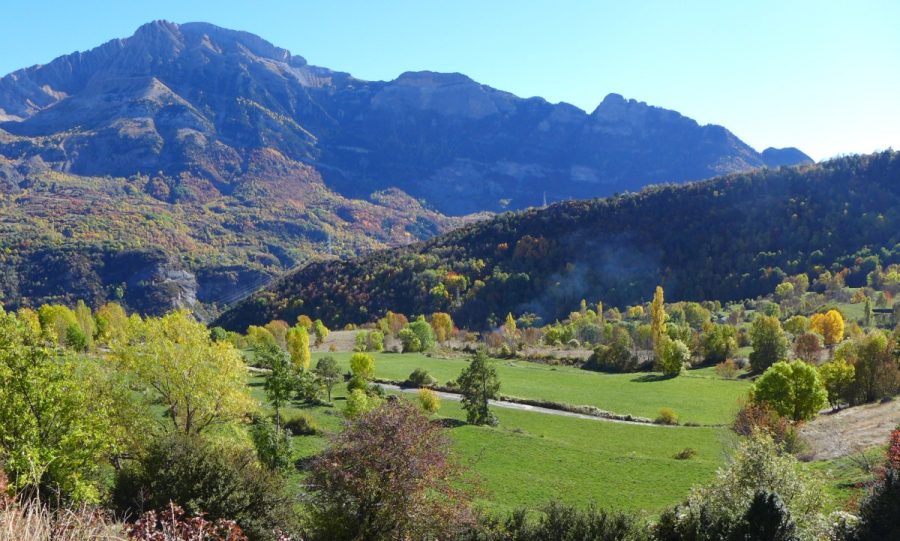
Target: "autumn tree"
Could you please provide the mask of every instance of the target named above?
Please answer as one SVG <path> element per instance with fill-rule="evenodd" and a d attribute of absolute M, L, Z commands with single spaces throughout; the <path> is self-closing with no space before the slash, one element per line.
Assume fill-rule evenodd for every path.
<path fill-rule="evenodd" d="M 417 395 L 419 403 L 423 411 L 429 414 L 435 414 L 440 408 L 441 405 L 439 395 L 431 389 L 423 387 L 418 390 Z"/>
<path fill-rule="evenodd" d="M 286 336 L 290 329 L 290 327 L 288 323 L 282 320 L 272 320 L 263 327 L 270 332 L 279 346 L 284 347 L 286 346 Z"/>
<path fill-rule="evenodd" d="M 98 338 L 101 343 L 105 345 L 109 345 L 127 338 L 129 326 L 129 319 L 124 309 L 118 303 L 108 303 L 103 305 L 97 310 L 96 317 Z"/>
<path fill-rule="evenodd" d="M 664 305 L 664 292 L 662 286 L 657 286 L 650 306 L 651 324 L 651 338 L 654 351 L 654 356 L 657 361 L 661 359 L 663 351 L 664 339 L 667 335 L 665 306 Z"/>
<path fill-rule="evenodd" d="M 676 339 L 675 340 L 665 337 L 659 348 L 659 352 L 655 368 L 667 376 L 671 377 L 678 376 L 686 365 L 690 363 L 690 350 L 683 341 Z"/>
<path fill-rule="evenodd" d="M 187 311 L 176 311 L 159 318 L 149 318 L 142 322 L 130 340 L 114 347 L 114 356 L 122 368 L 130 373 L 133 386 L 149 399 L 164 406 L 166 416 L 175 430 L 188 434 L 198 434 L 214 426 L 238 420 L 254 409 L 246 384 L 247 371 L 241 356 L 229 342 L 213 342 L 205 325 L 195 321 Z"/>
<path fill-rule="evenodd" d="M 730 325 L 723 325 L 712 323 L 706 323 L 703 328 L 700 338 L 700 349 L 705 361 L 709 363 L 720 363 L 731 357 L 737 349 L 737 333 L 734 327 Z"/>
<path fill-rule="evenodd" d="M 311 355 L 309 345 L 309 333 L 306 327 L 299 324 L 289 330 L 286 335 L 287 347 L 294 365 L 297 370 L 308 371 L 311 361 Z"/>
<path fill-rule="evenodd" d="M 78 325 L 85 338 L 86 345 L 86 349 L 92 349 L 97 328 L 96 322 L 92 313 L 91 309 L 87 306 L 83 300 L 78 300 L 74 311 L 78 322 Z"/>
<path fill-rule="evenodd" d="M 316 319 L 313 324 L 312 329 L 315 336 L 315 345 L 320 346 L 324 341 L 330 333 L 329 329 L 325 326 L 324 322 L 320 319 Z"/>
<path fill-rule="evenodd" d="M 794 355 L 798 358 L 810 364 L 814 364 L 819 360 L 820 354 L 823 348 L 821 335 L 813 332 L 808 332 L 802 334 L 797 337 L 794 343 Z"/>
<path fill-rule="evenodd" d="M 442 344 L 448 340 L 452 334 L 454 325 L 450 314 L 442 312 L 437 312 L 432 314 L 431 319 L 431 324 L 437 341 Z"/>
<path fill-rule="evenodd" d="M 310 512 L 314 538 L 338 541 L 392 541 L 400 539 L 452 539 L 464 528 L 474 524 L 469 494 L 463 490 L 462 471 L 452 456 L 451 443 L 445 432 L 405 400 L 388 402 L 351 422 L 313 462 L 307 483 L 310 488 Z"/>
<path fill-rule="evenodd" d="M 826 346 L 832 346 L 838 343 L 843 339 L 844 331 L 844 319 L 840 312 L 832 309 L 825 313 L 818 313 L 813 315 L 810 320 L 810 330 L 819 334 L 823 337 Z"/>
<path fill-rule="evenodd" d="M 787 339 L 779 321 L 776 317 L 759 315 L 754 320 L 751 326 L 750 333 L 751 344 L 753 349 L 749 356 L 751 367 L 756 372 L 762 372 L 775 363 L 786 358 L 788 348 Z"/>
<path fill-rule="evenodd" d="M 490 362 L 484 352 L 479 351 L 473 358 L 468 367 L 463 370 L 457 380 L 462 397 L 461 402 L 467 413 L 467 422 L 474 425 L 493 424 L 497 421 L 489 409 L 489 401 L 498 397 L 500 384 L 496 369 Z"/>

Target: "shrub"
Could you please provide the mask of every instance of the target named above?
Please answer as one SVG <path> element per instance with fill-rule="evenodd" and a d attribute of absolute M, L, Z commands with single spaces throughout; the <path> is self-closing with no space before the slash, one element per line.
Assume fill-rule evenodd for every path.
<path fill-rule="evenodd" d="M 725 379 L 733 379 L 737 376 L 740 371 L 736 362 L 730 359 L 716 365 L 715 370 L 718 376 Z"/>
<path fill-rule="evenodd" d="M 688 447 L 680 451 L 674 455 L 674 458 L 680 460 L 686 460 L 691 459 L 697 456 L 697 452 L 694 448 Z"/>
<path fill-rule="evenodd" d="M 430 414 L 434 414 L 438 412 L 441 405 L 439 396 L 433 390 L 426 388 L 421 388 L 418 393 L 418 399 L 423 411 Z"/>
<path fill-rule="evenodd" d="M 416 368 L 408 377 L 405 383 L 407 386 L 414 387 L 433 387 L 437 382 L 435 378 L 429 375 L 427 371 L 421 368 Z"/>
<path fill-rule="evenodd" d="M 133 524 L 128 526 L 125 531 L 130 541 L 179 541 L 183 540 L 224 541 L 249 541 L 237 523 L 231 520 L 221 519 L 211 522 L 200 516 L 188 516 L 182 508 L 176 505 L 170 505 L 160 511 L 149 511 L 144 514 Z"/>
<path fill-rule="evenodd" d="M 514 512 L 503 520 L 492 517 L 482 517 L 477 531 L 465 539 L 481 541 L 573 541 L 577 540 L 604 541 L 644 541 L 651 538 L 646 525 L 640 516 L 599 509 L 592 504 L 585 509 L 558 503 L 550 503 L 543 511 L 537 519 L 531 519 L 526 509 Z"/>
<path fill-rule="evenodd" d="M 637 371 L 639 367 L 637 358 L 632 354 L 631 350 L 623 344 L 617 342 L 607 346 L 601 345 L 596 348 L 584 366 L 585 369 L 602 371 L 607 372 L 632 372 Z"/>
<path fill-rule="evenodd" d="M 293 436 L 310 436 L 318 434 L 320 430 L 317 422 L 309 416 L 301 413 L 287 419 L 284 423 L 284 429 L 289 430 Z"/>
<path fill-rule="evenodd" d="M 669 425 L 678 425 L 678 415 L 673 409 L 666 407 L 660 409 L 657 417 L 654 422 L 658 424 Z"/>
<path fill-rule="evenodd" d="M 295 530 L 296 522 L 291 495 L 282 477 L 259 466 L 252 451 L 224 447 L 205 440 L 201 437 L 174 434 L 152 442 L 138 463 L 130 465 L 119 472 L 113 494 L 113 503 L 118 511 L 128 516 L 135 516 L 145 509 L 165 509 L 172 501 L 193 515 L 203 514 L 208 520 L 233 519 L 252 539 L 265 540 L 275 539 L 273 532 L 279 530 L 289 533 Z"/>

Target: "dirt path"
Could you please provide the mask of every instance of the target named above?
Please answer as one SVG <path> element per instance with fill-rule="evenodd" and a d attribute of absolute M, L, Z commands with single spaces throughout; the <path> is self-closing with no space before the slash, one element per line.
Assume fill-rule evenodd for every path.
<path fill-rule="evenodd" d="M 900 423 L 900 399 L 882 404 L 872 404 L 845 409 L 838 412 L 821 415 L 801 429 L 801 435 L 810 445 L 810 455 L 816 460 L 831 459 L 852 454 L 859 450 L 886 444 L 891 431 Z"/>

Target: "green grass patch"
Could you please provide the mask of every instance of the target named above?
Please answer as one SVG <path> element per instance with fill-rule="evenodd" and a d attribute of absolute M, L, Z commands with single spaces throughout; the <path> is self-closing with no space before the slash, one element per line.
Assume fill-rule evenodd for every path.
<path fill-rule="evenodd" d="M 478 477 L 484 494 L 478 501 L 490 512 L 507 512 L 520 507 L 536 509 L 551 500 L 586 506 L 590 502 L 613 509 L 641 510 L 654 513 L 683 499 L 693 484 L 709 481 L 723 461 L 727 431 L 715 428 L 642 426 L 572 418 L 498 408 L 493 408 L 500 421 L 499 427 L 476 427 L 463 424 L 464 414 L 457 402 L 444 400 L 438 417 L 458 420 L 448 431 L 459 457 Z M 343 422 L 341 413 L 347 388 L 340 384 L 335 390 L 335 407 L 309 407 L 293 404 L 282 413 L 289 416 L 303 411 L 318 422 L 325 434 L 294 438 L 296 459 L 313 456 L 327 444 L 328 434 L 339 430 Z M 263 402 L 262 377 L 251 377 L 250 383 L 253 396 Z M 697 449 L 697 456 L 688 460 L 676 460 L 675 455 L 686 447 Z M 404 394 L 407 399 L 414 399 L 414 395 Z"/>
<path fill-rule="evenodd" d="M 571 367 L 550 365 L 517 360 L 496 360 L 495 364 L 501 383 L 501 393 L 506 396 L 553 401 L 575 405 L 590 405 L 619 414 L 629 414 L 654 419 L 662 407 L 669 407 L 677 412 L 682 423 L 725 424 L 732 420 L 737 410 L 739 399 L 745 395 L 750 384 L 743 380 L 728 380 L 718 377 L 712 368 L 691 370 L 676 378 L 662 379 L 655 373 L 605 374 Z M 425 369 L 442 384 L 455 379 L 469 362 L 466 358 L 440 358 L 417 354 L 374 353 L 376 362 L 375 377 L 394 380 L 405 380 L 416 367 Z M 313 363 L 322 356 L 331 355 L 348 371 L 350 353 L 315 353 Z"/>

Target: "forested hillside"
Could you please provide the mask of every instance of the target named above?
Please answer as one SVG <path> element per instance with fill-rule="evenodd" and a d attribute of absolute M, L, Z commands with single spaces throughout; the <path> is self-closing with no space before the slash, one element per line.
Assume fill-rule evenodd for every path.
<path fill-rule="evenodd" d="M 900 153 L 890 152 L 841 158 L 821 164 L 737 174 L 682 186 L 659 186 L 611 198 L 561 203 L 546 208 L 504 214 L 415 245 L 348 260 L 312 264 L 288 276 L 224 314 L 219 323 L 235 329 L 280 318 L 291 321 L 301 313 L 314 313 L 331 325 L 367 322 L 391 310 L 409 314 L 448 311 L 462 327 L 489 327 L 508 312 L 536 314 L 546 322 L 567 314 L 583 298 L 621 306 L 644 300 L 656 284 L 664 284 L 669 300 L 740 299 L 770 292 L 786 274 L 843 272 L 847 285 L 863 285 L 867 273 L 877 265 L 900 260 Z"/>

